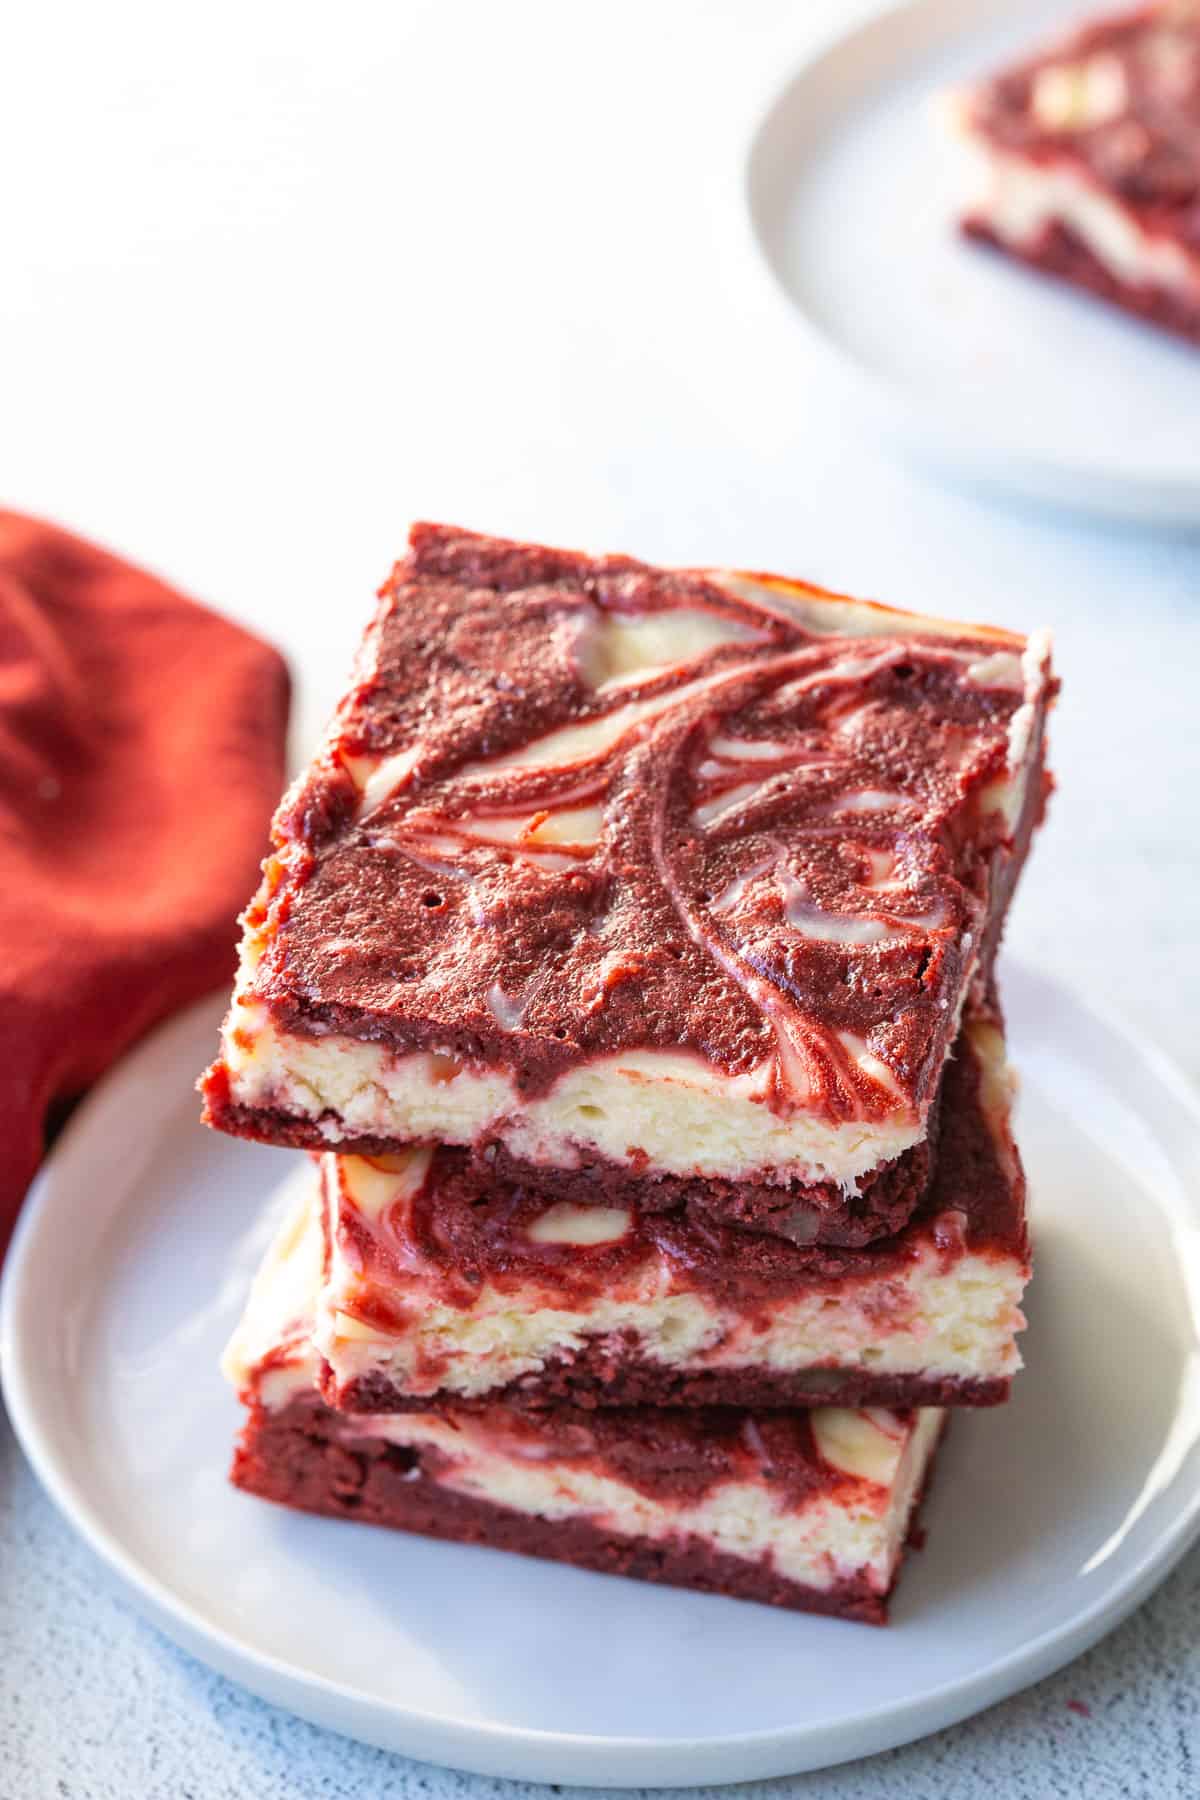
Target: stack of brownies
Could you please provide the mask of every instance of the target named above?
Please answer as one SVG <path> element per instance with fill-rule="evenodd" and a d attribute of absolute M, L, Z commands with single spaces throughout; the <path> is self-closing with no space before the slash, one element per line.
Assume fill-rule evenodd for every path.
<path fill-rule="evenodd" d="M 250 1491 L 298 1507 L 846 1617 L 881 1620 L 949 1407 L 1004 1401 L 1014 1372 L 1029 1249 L 993 963 L 1005 913 L 1048 790 L 1042 739 L 1054 685 L 1043 640 L 897 612 L 766 575 L 654 568 L 420 526 L 385 589 L 323 749 L 280 807 L 261 888 L 247 914 L 239 977 L 218 1060 L 203 1081 L 209 1122 L 232 1133 L 315 1152 L 315 1170 L 261 1270 L 225 1365 L 249 1410 L 232 1477 Z"/>

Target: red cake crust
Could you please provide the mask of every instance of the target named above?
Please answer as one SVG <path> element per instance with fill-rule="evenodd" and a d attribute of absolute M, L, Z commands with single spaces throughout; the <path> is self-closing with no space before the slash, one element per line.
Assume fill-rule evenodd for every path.
<path fill-rule="evenodd" d="M 423 1471 L 421 1453 L 388 1444 L 377 1437 L 346 1438 L 344 1423 L 315 1396 L 304 1395 L 274 1412 L 253 1404 L 235 1452 L 230 1479 L 245 1491 L 294 1509 L 384 1526 L 425 1536 L 537 1556 L 592 1570 L 871 1624 L 886 1624 L 890 1594 L 877 1593 L 867 1580 L 841 1580 L 826 1590 L 800 1584 L 780 1575 L 765 1561 L 751 1561 L 718 1552 L 695 1536 L 659 1543 L 614 1534 L 579 1518 L 553 1522 L 452 1492 Z M 923 1491 L 909 1521 L 908 1546 L 921 1541 L 917 1522 Z"/>
<path fill-rule="evenodd" d="M 590 1343 L 573 1356 L 549 1362 L 538 1373 L 489 1392 L 479 1400 L 466 1400 L 448 1389 L 419 1397 L 406 1396 L 384 1377 L 369 1377 L 336 1384 L 326 1364 L 320 1381 L 327 1401 L 339 1410 L 361 1414 L 485 1410 L 499 1403 L 532 1410 L 553 1409 L 566 1402 L 582 1408 L 628 1407 L 786 1409 L 819 1405 L 876 1406 L 899 1410 L 929 1406 L 989 1407 L 1007 1402 L 1012 1378 L 969 1379 L 830 1368 L 783 1372 L 757 1367 L 688 1371 L 638 1359 L 635 1347 L 624 1357 L 618 1344 L 609 1339 Z"/>

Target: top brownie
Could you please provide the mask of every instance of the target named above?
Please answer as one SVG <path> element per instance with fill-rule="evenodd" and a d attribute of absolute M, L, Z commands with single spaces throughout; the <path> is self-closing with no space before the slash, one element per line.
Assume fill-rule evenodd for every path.
<path fill-rule="evenodd" d="M 245 916 L 240 973 L 218 1060 L 203 1081 L 210 1123 L 268 1141 L 375 1153 L 418 1139 L 470 1145 L 519 1169 L 606 1170 L 615 1182 L 672 1179 L 822 1185 L 850 1195 L 920 1149 L 968 989 L 984 983 L 1004 909 L 1044 795 L 1042 728 L 1052 689 L 1047 645 L 1000 631 L 904 614 L 766 575 L 651 568 L 623 556 L 594 558 L 421 524 L 382 594 L 347 691 L 316 759 L 280 805 L 261 887 Z"/>

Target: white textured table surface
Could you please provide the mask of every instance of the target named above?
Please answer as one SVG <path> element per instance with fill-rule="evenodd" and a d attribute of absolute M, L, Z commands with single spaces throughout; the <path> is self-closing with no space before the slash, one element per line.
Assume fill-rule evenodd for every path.
<path fill-rule="evenodd" d="M 0 494 L 111 542 L 280 640 L 300 675 L 297 745 L 309 740 L 335 692 L 374 588 L 415 515 L 684 561 L 745 561 L 935 611 L 1054 629 L 1066 688 L 1053 743 L 1062 788 L 1012 921 L 1009 944 L 1131 1017 L 1200 1079 L 1200 803 L 1200 544 L 996 508 L 938 489 L 849 432 L 816 398 L 784 322 L 750 279 L 734 224 L 736 153 L 753 98 L 824 6 L 613 0 L 599 9 L 543 4 L 211 5 L 193 14 L 117 0 L 106 8 L 27 7 L 0 67 L 0 153 L 11 171 L 0 204 L 7 273 L 0 290 Z M 113 1595 L 100 1568 L 51 1511 L 0 1420 L 0 1800 L 189 1800 L 479 1795 L 512 1787 L 420 1767 L 326 1736 L 262 1705 L 175 1652 Z M 1127 1625 L 1068 1671 L 964 1726 L 874 1761 L 773 1787 L 863 1799 L 983 1794 L 1194 1797 L 1200 1789 L 1200 1549 Z"/>

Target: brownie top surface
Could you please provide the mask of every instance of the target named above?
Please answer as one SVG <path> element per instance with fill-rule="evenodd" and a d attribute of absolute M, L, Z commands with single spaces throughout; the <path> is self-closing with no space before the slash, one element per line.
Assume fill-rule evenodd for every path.
<path fill-rule="evenodd" d="M 252 988 L 281 1028 L 319 1036 L 334 1030 L 408 1049 L 433 1048 L 504 1069 L 526 1093 L 547 1088 L 567 1065 L 619 1050 L 692 1051 L 727 1076 L 778 1063 L 780 1091 L 837 1120 L 920 1110 L 932 1096 L 991 898 L 991 854 L 1012 832 L 997 795 L 1031 751 L 1030 663 L 1020 636 L 894 613 L 770 578 L 656 570 L 624 557 L 593 558 L 421 525 L 385 588 L 324 750 L 279 808 L 263 890 L 249 920 L 263 947 Z"/>

